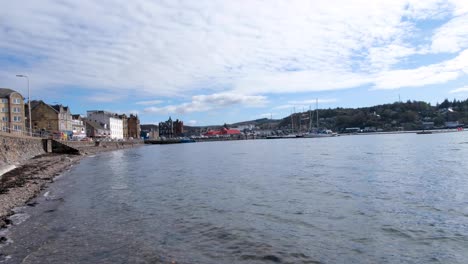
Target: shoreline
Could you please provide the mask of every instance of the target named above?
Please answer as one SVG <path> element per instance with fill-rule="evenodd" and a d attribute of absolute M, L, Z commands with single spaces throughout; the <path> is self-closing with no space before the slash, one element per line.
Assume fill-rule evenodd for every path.
<path fill-rule="evenodd" d="M 73 166 L 79 163 L 82 159 L 98 153 L 143 146 L 145 144 L 132 144 L 130 145 L 100 146 L 92 147 L 87 147 L 80 149 L 81 155 L 49 153 L 36 156 L 23 162 L 0 176 L 0 229 L 6 228 L 12 223 L 8 218 L 14 214 L 13 208 L 26 205 L 42 191 L 47 188 L 48 184 L 54 182 L 54 178 L 62 174 Z M 0 244 L 2 244 L 5 238 L 0 236 Z"/>

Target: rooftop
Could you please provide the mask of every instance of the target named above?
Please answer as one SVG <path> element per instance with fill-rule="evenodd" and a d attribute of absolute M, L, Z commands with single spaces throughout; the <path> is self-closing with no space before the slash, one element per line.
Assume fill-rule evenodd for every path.
<path fill-rule="evenodd" d="M 12 93 L 17 92 L 15 93 L 20 93 L 16 91 L 8 88 L 0 88 L 0 98 L 4 98 L 8 96 Z"/>

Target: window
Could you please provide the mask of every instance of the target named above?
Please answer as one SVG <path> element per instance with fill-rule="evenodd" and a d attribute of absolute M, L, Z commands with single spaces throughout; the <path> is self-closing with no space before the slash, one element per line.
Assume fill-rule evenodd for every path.
<path fill-rule="evenodd" d="M 3 103 L 8 103 L 8 99 L 4 98 L 2 98 L 1 101 Z"/>
<path fill-rule="evenodd" d="M 2 119 L 2 121 L 8 122 L 9 120 L 8 121 L 8 116 L 3 116 Z"/>
<path fill-rule="evenodd" d="M 5 126 L 3 126 L 2 129 L 2 131 L 7 131 L 7 127 Z"/>
<path fill-rule="evenodd" d="M 13 121 L 18 122 L 22 121 L 21 120 L 21 116 L 14 116 Z"/>
<path fill-rule="evenodd" d="M 9 112 L 9 108 L 3 108 L 2 107 L 1 112 Z"/>
<path fill-rule="evenodd" d="M 18 125 L 14 125 L 14 130 L 19 131 L 21 131 L 22 127 Z"/>
<path fill-rule="evenodd" d="M 14 107 L 13 110 L 14 113 L 20 113 L 21 112 L 21 108 L 19 107 Z"/>
<path fill-rule="evenodd" d="M 14 98 L 13 103 L 16 104 L 21 104 L 21 99 L 17 98 Z"/>

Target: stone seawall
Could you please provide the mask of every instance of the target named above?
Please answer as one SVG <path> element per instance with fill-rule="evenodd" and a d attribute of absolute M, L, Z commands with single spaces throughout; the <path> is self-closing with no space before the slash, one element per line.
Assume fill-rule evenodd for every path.
<path fill-rule="evenodd" d="M 132 147 L 144 143 L 140 140 L 126 141 L 104 142 L 85 142 L 63 141 L 57 141 L 31 137 L 14 135 L 14 136 L 7 133 L 0 132 L 0 169 L 13 165 L 17 165 L 34 157 L 46 153 L 46 146 L 50 147 L 49 152 L 69 154 L 81 154 L 98 152 L 107 150 Z"/>
<path fill-rule="evenodd" d="M 6 133 L 0 132 L 0 167 L 16 164 L 23 162 L 34 157 L 45 153 L 43 142 L 41 138 L 36 138 L 24 136 L 25 137 L 17 136 L 13 136 Z"/>

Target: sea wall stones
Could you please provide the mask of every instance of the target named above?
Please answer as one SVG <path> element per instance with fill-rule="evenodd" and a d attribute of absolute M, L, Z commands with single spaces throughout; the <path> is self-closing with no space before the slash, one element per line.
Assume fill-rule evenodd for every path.
<path fill-rule="evenodd" d="M 0 167 L 6 166 L 19 163 L 29 159 L 35 156 L 40 155 L 45 153 L 44 149 L 43 140 L 39 138 L 25 137 L 13 136 L 6 133 L 0 132 Z"/>

